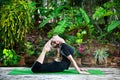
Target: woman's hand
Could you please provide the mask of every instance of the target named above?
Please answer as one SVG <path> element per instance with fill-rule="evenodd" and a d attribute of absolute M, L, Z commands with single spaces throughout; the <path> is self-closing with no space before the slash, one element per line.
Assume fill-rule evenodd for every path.
<path fill-rule="evenodd" d="M 71 55 L 67 56 L 67 57 L 73 64 L 76 70 L 81 74 L 90 74 L 88 72 L 84 71 L 83 71 L 79 68 L 77 64 L 73 58 L 72 55 Z"/>
<path fill-rule="evenodd" d="M 80 74 L 88 74 L 86 75 L 91 74 L 85 71 L 79 71 Z"/>
<path fill-rule="evenodd" d="M 85 69 L 81 69 L 80 67 L 80 71 L 88 71 Z"/>

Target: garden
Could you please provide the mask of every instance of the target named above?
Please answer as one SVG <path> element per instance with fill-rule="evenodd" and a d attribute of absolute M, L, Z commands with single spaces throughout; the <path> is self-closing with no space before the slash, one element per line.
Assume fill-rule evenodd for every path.
<path fill-rule="evenodd" d="M 84 67 L 84 66 L 91 67 L 120 67 L 120 0 L 0 0 L 0 66 L 10 67 L 17 66 L 17 67 L 22 66 L 28 66 L 30 67 L 38 57 L 40 54 L 44 45 L 52 36 L 57 34 L 58 35 L 65 39 L 66 43 L 72 46 L 74 50 L 74 57 L 78 65 Z M 56 57 L 56 53 L 54 51 L 50 51 L 46 56 L 45 62 L 47 62 L 51 61 Z"/>

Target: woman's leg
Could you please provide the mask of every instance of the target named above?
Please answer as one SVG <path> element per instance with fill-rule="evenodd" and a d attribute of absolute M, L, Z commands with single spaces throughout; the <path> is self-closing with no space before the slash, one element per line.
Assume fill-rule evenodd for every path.
<path fill-rule="evenodd" d="M 40 55 L 37 60 L 36 60 L 32 66 L 31 70 L 33 71 L 31 72 L 38 73 L 36 72 L 41 72 L 41 67 L 43 64 L 44 59 L 45 57 L 46 51 L 43 49 L 42 53 Z"/>
<path fill-rule="evenodd" d="M 33 65 L 31 69 L 32 71 L 32 72 L 36 73 L 43 72 L 59 72 L 64 70 L 65 68 L 64 67 L 66 66 L 62 66 L 64 65 L 60 62 L 55 62 L 47 63 L 43 63 L 45 57 L 46 51 L 43 50 L 42 52 L 36 61 Z"/>

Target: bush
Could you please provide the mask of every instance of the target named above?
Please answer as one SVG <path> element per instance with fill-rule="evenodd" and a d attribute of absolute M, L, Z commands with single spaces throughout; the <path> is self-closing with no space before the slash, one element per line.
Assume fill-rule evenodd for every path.
<path fill-rule="evenodd" d="M 13 47 L 16 42 L 24 41 L 25 35 L 30 29 L 31 27 L 32 29 L 32 21 L 31 14 L 30 14 L 32 10 L 32 5 L 31 3 L 24 0 L 13 0 L 8 2 L 10 3 L 8 4 L 1 5 L 3 6 L 0 9 L 0 36 L 1 36 L 0 38 L 1 42 L 6 46 L 4 47 L 9 48 Z"/>
<path fill-rule="evenodd" d="M 5 66 L 7 66 L 10 65 L 8 66 L 17 65 L 20 60 L 20 58 L 12 48 L 12 50 L 6 49 L 3 50 L 3 56 L 4 54 L 3 59 L 3 65 Z"/>

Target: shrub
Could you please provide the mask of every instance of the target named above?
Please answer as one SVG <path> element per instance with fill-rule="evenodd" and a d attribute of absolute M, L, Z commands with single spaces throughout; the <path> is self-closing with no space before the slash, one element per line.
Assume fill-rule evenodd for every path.
<path fill-rule="evenodd" d="M 0 9 L 0 34 L 1 37 L 0 38 L 1 42 L 5 45 L 6 48 L 10 48 L 14 46 L 15 42 L 17 42 L 24 41 L 25 35 L 30 29 L 31 27 L 32 29 L 32 21 L 31 14 L 30 14 L 33 9 L 32 6 L 34 5 L 32 4 L 31 3 L 24 0 L 13 0 L 9 2 L 9 4 L 2 5 L 2 7 Z"/>

